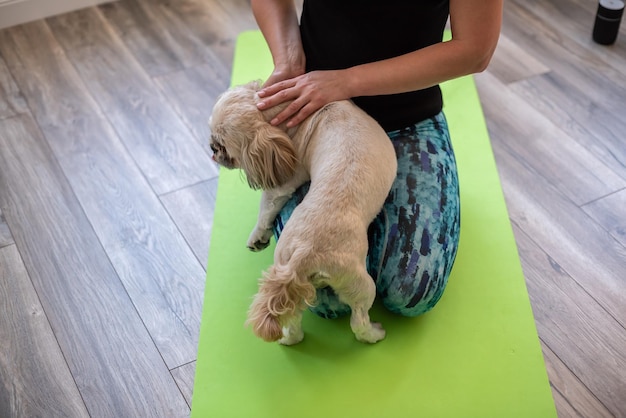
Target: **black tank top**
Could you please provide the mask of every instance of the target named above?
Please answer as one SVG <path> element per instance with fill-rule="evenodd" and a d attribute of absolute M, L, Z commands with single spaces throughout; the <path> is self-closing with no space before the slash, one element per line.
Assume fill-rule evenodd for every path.
<path fill-rule="evenodd" d="M 335 69 L 342 69 L 357 65 L 398 56 L 440 42 L 449 12 L 449 0 L 304 0 L 300 29 L 305 54 L 307 71 Z M 400 94 L 352 98 L 354 102 L 380 123 L 385 130 L 389 131 L 403 128 L 433 116 L 441 111 L 443 103 L 439 85 L 422 90 Z"/>

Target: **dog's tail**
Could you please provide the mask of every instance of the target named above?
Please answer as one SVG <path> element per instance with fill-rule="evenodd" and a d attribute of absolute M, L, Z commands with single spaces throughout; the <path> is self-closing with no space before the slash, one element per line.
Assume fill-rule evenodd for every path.
<path fill-rule="evenodd" d="M 307 277 L 302 277 L 287 266 L 279 266 L 273 265 L 264 275 L 260 282 L 260 288 L 249 310 L 246 324 L 251 325 L 255 334 L 264 340 L 269 342 L 278 340 L 283 336 L 282 325 L 307 305 L 311 306 L 315 302 L 316 291 L 314 287 L 309 281 Z"/>

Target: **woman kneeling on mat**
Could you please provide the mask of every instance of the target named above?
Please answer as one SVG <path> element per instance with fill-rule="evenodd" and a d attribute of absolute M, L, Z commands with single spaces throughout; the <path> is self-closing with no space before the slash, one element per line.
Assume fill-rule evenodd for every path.
<path fill-rule="evenodd" d="M 443 103 L 439 82 L 484 70 L 490 60 L 497 43 L 501 24 L 502 0 L 388 0 L 381 2 L 358 0 L 304 0 L 300 24 L 293 0 L 252 0 L 254 15 L 271 51 L 275 69 L 259 93 L 263 100 L 258 107 L 265 109 L 286 101 L 293 100 L 271 123 L 277 125 L 287 121 L 287 126 L 294 126 L 329 102 L 350 98 L 382 125 L 395 147 L 398 160 L 398 174 L 382 210 L 369 229 L 368 271 L 376 282 L 378 296 L 390 311 L 407 316 L 417 316 L 430 310 L 442 296 L 457 252 L 460 227 L 459 185 L 456 164 L 445 117 L 442 111 Z M 320 316 L 333 318 L 349 313 L 349 307 L 341 303 L 329 287 L 317 291 L 317 306 L 311 309 Z M 293 210 L 306 194 L 307 185 L 296 191 L 275 221 L 276 238 Z M 443 32 L 449 15 L 453 39 L 442 43 Z"/>

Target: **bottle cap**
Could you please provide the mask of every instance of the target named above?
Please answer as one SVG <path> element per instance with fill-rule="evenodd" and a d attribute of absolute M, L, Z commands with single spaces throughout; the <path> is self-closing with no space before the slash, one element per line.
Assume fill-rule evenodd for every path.
<path fill-rule="evenodd" d="M 625 6 L 624 1 L 620 0 L 600 0 L 599 2 L 598 15 L 604 18 L 609 19 L 621 19 Z"/>

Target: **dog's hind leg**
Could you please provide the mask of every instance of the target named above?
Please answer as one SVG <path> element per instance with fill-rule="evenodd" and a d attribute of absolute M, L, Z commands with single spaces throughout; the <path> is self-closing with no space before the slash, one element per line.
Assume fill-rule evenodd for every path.
<path fill-rule="evenodd" d="M 288 318 L 281 318 L 281 321 L 284 321 L 282 330 L 283 332 L 283 336 L 278 342 L 279 344 L 286 345 L 293 345 L 298 343 L 303 340 L 304 335 L 301 322 L 302 320 L 302 311 L 298 310 L 294 315 Z"/>
<path fill-rule="evenodd" d="M 376 288 L 373 280 L 363 267 L 357 275 L 344 281 L 339 286 L 332 286 L 340 299 L 351 307 L 351 315 L 350 324 L 353 332 L 358 340 L 362 342 L 375 343 L 381 340 L 385 337 L 385 331 L 379 323 L 374 323 L 370 322 L 369 311 L 373 304 L 376 293 Z"/>

